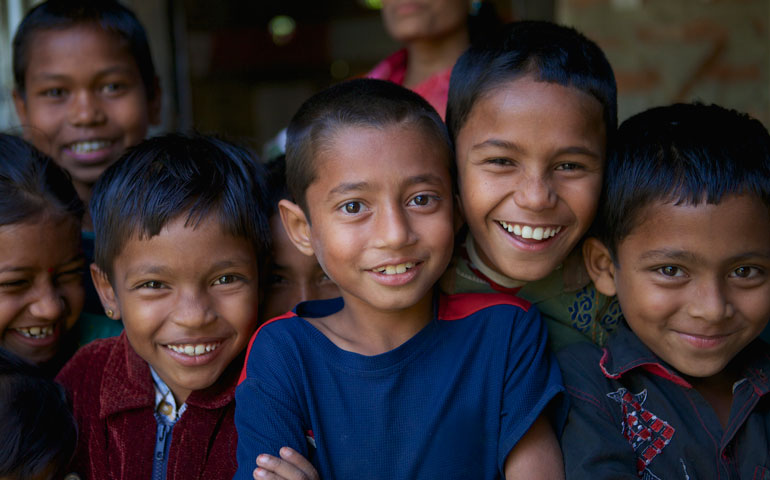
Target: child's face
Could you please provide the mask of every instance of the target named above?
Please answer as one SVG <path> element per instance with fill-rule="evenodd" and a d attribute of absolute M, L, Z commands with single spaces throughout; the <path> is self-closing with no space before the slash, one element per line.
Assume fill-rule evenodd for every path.
<path fill-rule="evenodd" d="M 312 224 L 302 223 L 300 230 L 306 231 L 307 245 L 299 245 L 305 254 L 314 252 L 326 273 L 340 287 L 347 308 L 357 304 L 358 311 L 394 312 L 409 309 L 424 299 L 447 266 L 452 254 L 453 238 L 452 184 L 445 150 L 419 127 L 409 124 L 379 128 L 345 127 L 335 132 L 331 146 L 320 151 L 316 160 L 317 178 L 305 192 Z M 294 222 L 284 219 L 284 224 L 291 229 Z M 282 202 L 283 215 L 287 214 Z"/>
<path fill-rule="evenodd" d="M 0 227 L 0 345 L 32 363 L 41 363 L 51 359 L 58 351 L 64 334 L 75 322 L 82 310 L 84 294 L 82 284 L 84 262 L 80 246 L 80 231 L 78 223 L 70 219 L 47 215 L 28 223 L 17 223 Z"/>
<path fill-rule="evenodd" d="M 261 320 L 265 321 L 290 311 L 298 303 L 309 300 L 334 298 L 340 295 L 338 287 L 328 277 L 319 264 L 314 255 L 309 256 L 302 253 L 297 249 L 288 237 L 281 221 L 279 213 L 270 217 L 270 223 L 272 238 L 272 260 L 270 280 L 260 314 Z"/>
<path fill-rule="evenodd" d="M 122 318 L 129 341 L 136 352 L 151 365 L 172 391 L 178 401 L 183 402 L 192 391 L 206 388 L 214 384 L 229 364 L 245 347 L 257 324 L 258 284 L 258 267 L 254 248 L 248 240 L 225 233 L 213 214 L 194 226 L 185 227 L 186 214 L 166 224 L 159 234 L 148 239 L 131 238 L 114 260 L 112 285 L 99 270 L 94 271 L 94 281 L 104 304 Z"/>
<path fill-rule="evenodd" d="M 559 266 L 588 229 L 594 217 L 600 192 L 606 145 L 605 125 L 601 103 L 578 89 L 535 80 L 529 75 L 502 85 L 479 98 L 457 136 L 456 147 L 461 208 L 482 260 L 490 267 L 511 278 L 527 281 L 542 279 Z"/>
<path fill-rule="evenodd" d="M 421 39 L 432 39 L 442 37 L 459 30 L 466 29 L 467 18 L 469 11 L 469 3 L 465 0 L 383 0 L 382 16 L 385 26 L 391 36 L 399 42 L 409 42 Z"/>
<path fill-rule="evenodd" d="M 744 347 L 758 336 L 770 318 L 770 209 L 753 195 L 725 197 L 718 205 L 701 204 L 696 206 L 655 203 L 640 213 L 641 221 L 617 247 L 617 266 L 610 265 L 613 281 L 608 294 L 615 288 L 625 318 L 633 331 L 654 353 L 685 375 L 696 377 L 708 377 L 719 373 Z"/>
<path fill-rule="evenodd" d="M 84 25 L 61 30 L 55 29 L 39 31 L 30 42 L 25 80 L 26 95 L 22 98 L 17 92 L 14 96 L 17 111 L 27 136 L 37 148 L 49 155 L 70 173 L 81 197 L 105 169 L 117 160 L 125 150 L 144 139 L 149 125 L 159 120 L 159 94 L 154 101 L 149 101 L 136 63 L 128 47 L 115 35 L 93 26 Z"/>

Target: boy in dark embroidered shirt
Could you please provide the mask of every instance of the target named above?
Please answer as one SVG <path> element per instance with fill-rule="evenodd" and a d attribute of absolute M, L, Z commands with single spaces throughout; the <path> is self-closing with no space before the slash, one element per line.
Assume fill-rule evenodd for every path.
<path fill-rule="evenodd" d="M 123 321 L 126 329 L 121 336 L 95 341 L 81 349 L 56 377 L 69 391 L 79 429 L 78 445 L 73 470 L 87 478 L 121 478 L 188 479 L 231 478 L 236 469 L 235 452 L 237 437 L 234 424 L 234 391 L 244 349 L 258 322 L 259 267 L 270 244 L 259 164 L 247 151 L 213 138 L 169 135 L 144 141 L 106 171 L 95 186 L 91 207 L 97 241 L 92 277 L 108 314 Z"/>
<path fill-rule="evenodd" d="M 286 444 L 311 460 L 322 478 L 560 478 L 561 456 L 547 418 L 548 407 L 561 391 L 538 313 L 524 301 L 504 294 L 437 296 L 434 285 L 451 259 L 453 239 L 452 148 L 440 117 L 420 95 L 389 82 L 365 79 L 339 84 L 309 99 L 294 116 L 288 129 L 287 174 L 289 187 L 296 204 L 283 199 L 280 204 L 283 223 L 294 244 L 306 255 L 315 254 L 326 273 L 339 287 L 343 298 L 300 303 L 293 312 L 264 324 L 253 338 L 237 393 L 238 479 L 251 479 L 258 454 L 276 455 Z M 268 471 L 257 470 L 257 479 Z"/>
<path fill-rule="evenodd" d="M 609 157 L 595 238 L 587 239 L 584 246 L 586 266 L 598 290 L 608 295 L 617 294 L 625 320 L 603 351 L 590 345 L 573 346 L 559 353 L 559 358 L 572 406 L 561 440 L 568 478 L 766 478 L 770 472 L 770 416 L 768 412 L 770 356 L 767 344 L 757 338 L 770 319 L 770 136 L 758 120 L 717 106 L 679 104 L 651 109 L 627 120 L 619 129 L 616 151 Z"/>

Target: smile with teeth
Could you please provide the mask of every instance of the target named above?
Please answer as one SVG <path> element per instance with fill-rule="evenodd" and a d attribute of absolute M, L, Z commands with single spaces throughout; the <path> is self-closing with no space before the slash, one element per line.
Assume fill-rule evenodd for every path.
<path fill-rule="evenodd" d="M 400 263 L 402 264 L 392 265 L 387 265 L 375 268 L 371 270 L 377 273 L 383 273 L 387 275 L 391 275 L 400 274 L 404 273 L 414 267 L 416 263 L 410 262 Z"/>
<path fill-rule="evenodd" d="M 169 344 L 165 346 L 177 353 L 193 357 L 205 354 L 216 350 L 221 342 L 216 343 L 196 344 Z"/>
<path fill-rule="evenodd" d="M 508 232 L 525 239 L 544 240 L 553 237 L 560 232 L 562 228 L 561 226 L 555 227 L 534 227 L 527 225 L 513 224 L 502 221 L 497 222 Z"/>
<path fill-rule="evenodd" d="M 113 142 L 106 140 L 92 140 L 90 141 L 86 141 L 76 142 L 68 146 L 69 149 L 75 153 L 81 154 L 90 153 L 96 151 L 101 150 L 110 146 Z"/>
<path fill-rule="evenodd" d="M 38 327 L 39 326 L 31 327 L 23 327 L 15 328 L 15 330 L 25 337 L 29 338 L 38 339 L 46 338 L 54 333 L 54 329 L 53 325 Z"/>

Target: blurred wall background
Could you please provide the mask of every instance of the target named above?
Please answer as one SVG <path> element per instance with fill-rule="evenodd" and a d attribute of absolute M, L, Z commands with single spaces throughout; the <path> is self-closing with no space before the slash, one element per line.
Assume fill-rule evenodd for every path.
<path fill-rule="evenodd" d="M 257 151 L 285 125 L 295 110 L 310 94 L 341 80 L 361 75 L 398 47 L 386 34 L 381 24 L 377 0 L 137 0 L 125 0 L 147 27 L 163 89 L 163 122 L 156 131 L 195 128 L 204 132 L 217 132 L 250 144 Z M 546 19 L 573 26 L 597 42 L 605 50 L 618 78 L 620 120 L 649 107 L 679 101 L 702 100 L 748 112 L 770 126 L 770 0 L 496 0 L 492 1 L 502 19 Z M 0 131 L 18 131 L 18 122 L 13 112 L 10 39 L 22 15 L 35 1 L 25 0 L 0 0 Z"/>

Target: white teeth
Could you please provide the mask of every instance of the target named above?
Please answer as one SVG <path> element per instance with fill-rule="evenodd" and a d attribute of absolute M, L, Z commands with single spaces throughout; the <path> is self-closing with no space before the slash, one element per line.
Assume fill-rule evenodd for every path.
<path fill-rule="evenodd" d="M 513 224 L 503 221 L 499 221 L 500 225 L 508 232 L 525 239 L 544 240 L 552 237 L 559 233 L 562 227 L 533 227 L 526 225 Z"/>
<path fill-rule="evenodd" d="M 415 263 L 411 262 L 408 262 L 400 264 L 394 265 L 389 265 L 372 269 L 378 273 L 384 273 L 387 275 L 391 275 L 404 273 L 415 266 Z"/>
<path fill-rule="evenodd" d="M 24 336 L 28 338 L 33 338 L 38 339 L 45 338 L 53 334 L 55 328 L 51 325 L 39 327 L 38 326 L 25 328 L 26 327 L 15 328 L 16 331 L 20 333 Z"/>
<path fill-rule="evenodd" d="M 113 142 L 102 140 L 95 141 L 86 141 L 73 143 L 69 147 L 73 152 L 78 153 L 88 153 L 99 150 L 103 149 L 109 146 Z"/>
<path fill-rule="evenodd" d="M 216 349 L 219 345 L 219 343 L 214 343 L 210 344 L 189 344 L 179 345 L 169 344 L 165 346 L 177 353 L 183 354 L 189 356 L 198 356 L 212 351 Z"/>

